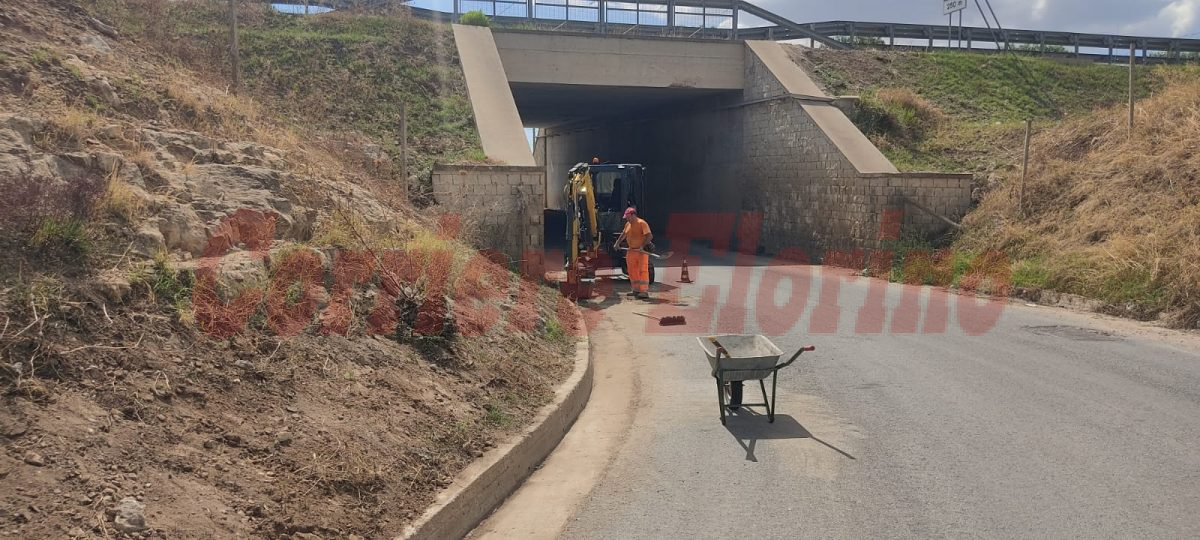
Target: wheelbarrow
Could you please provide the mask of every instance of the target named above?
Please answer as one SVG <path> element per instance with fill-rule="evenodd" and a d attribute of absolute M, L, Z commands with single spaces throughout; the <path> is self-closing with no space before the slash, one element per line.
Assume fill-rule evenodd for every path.
<path fill-rule="evenodd" d="M 762 407 L 766 409 L 769 422 L 774 423 L 778 371 L 792 364 L 803 352 L 815 351 L 815 347 L 807 346 L 800 349 L 787 362 L 779 363 L 782 353 L 779 348 L 764 336 L 735 334 L 709 336 L 697 338 L 708 359 L 716 383 L 722 424 L 726 424 L 726 409 L 735 410 L 739 407 Z M 758 381 L 763 398 L 763 403 L 741 403 L 741 391 L 744 381 Z M 772 379 L 772 386 L 769 398 L 764 383 L 768 376 Z M 727 385 L 730 395 L 730 402 L 726 402 Z"/>

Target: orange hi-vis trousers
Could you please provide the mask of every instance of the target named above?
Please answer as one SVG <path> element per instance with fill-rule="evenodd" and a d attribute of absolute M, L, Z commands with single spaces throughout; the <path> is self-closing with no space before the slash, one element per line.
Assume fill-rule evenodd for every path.
<path fill-rule="evenodd" d="M 633 290 L 640 293 L 649 293 L 649 255 L 643 252 L 631 249 L 627 252 L 626 257 L 627 267 Z"/>

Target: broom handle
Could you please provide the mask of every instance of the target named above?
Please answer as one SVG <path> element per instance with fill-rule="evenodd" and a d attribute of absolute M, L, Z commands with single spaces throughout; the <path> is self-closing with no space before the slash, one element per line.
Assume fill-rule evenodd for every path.
<path fill-rule="evenodd" d="M 715 337 L 708 337 L 709 341 L 716 347 L 717 356 L 718 360 L 723 352 L 728 358 L 730 355 L 728 352 Z"/>

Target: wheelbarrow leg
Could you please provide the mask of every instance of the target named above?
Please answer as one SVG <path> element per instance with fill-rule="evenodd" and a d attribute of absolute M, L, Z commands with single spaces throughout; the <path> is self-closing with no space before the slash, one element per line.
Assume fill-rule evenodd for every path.
<path fill-rule="evenodd" d="M 773 419 L 773 409 L 770 404 L 765 387 L 765 379 L 759 379 L 760 389 L 762 393 L 763 399 L 763 403 L 767 405 L 768 413 L 769 420 Z"/>
<path fill-rule="evenodd" d="M 743 401 L 743 393 L 744 385 L 743 381 L 732 381 L 728 383 L 730 391 L 729 409 L 735 411 L 739 409 Z"/>
<path fill-rule="evenodd" d="M 718 372 L 716 376 L 716 383 L 720 413 L 720 417 L 722 425 L 726 424 L 724 388 L 724 383 L 723 376 Z"/>
<path fill-rule="evenodd" d="M 777 379 L 778 369 L 772 375 L 772 389 L 769 404 L 768 413 L 769 423 L 773 423 L 775 420 L 775 407 L 777 391 Z M 765 383 L 763 387 L 764 398 L 764 402 L 766 402 L 766 398 Z M 760 385 L 764 382 L 760 380 Z"/>

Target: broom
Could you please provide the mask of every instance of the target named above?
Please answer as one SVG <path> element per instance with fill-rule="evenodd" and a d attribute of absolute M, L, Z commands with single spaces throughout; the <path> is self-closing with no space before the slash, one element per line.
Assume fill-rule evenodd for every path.
<path fill-rule="evenodd" d="M 646 314 L 634 312 L 638 315 L 659 321 L 659 326 L 672 326 L 687 325 L 685 316 L 670 316 L 659 318 Z"/>

